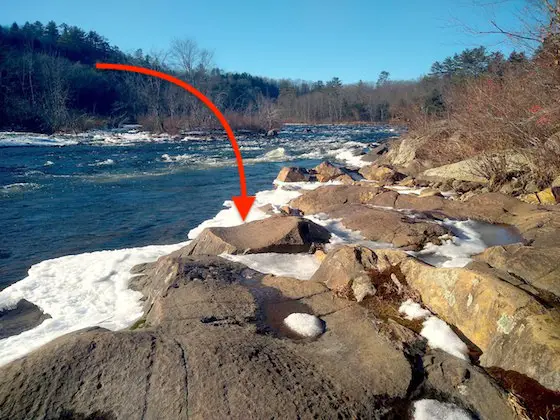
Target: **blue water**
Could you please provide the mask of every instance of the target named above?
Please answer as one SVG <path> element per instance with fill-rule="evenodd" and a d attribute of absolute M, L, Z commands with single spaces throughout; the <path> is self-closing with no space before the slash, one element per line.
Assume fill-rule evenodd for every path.
<path fill-rule="evenodd" d="M 140 136 L 138 141 L 130 141 L 134 134 L 121 141 L 116 133 L 98 133 L 91 136 L 79 136 L 76 145 L 57 146 L 56 138 L 51 146 L 5 146 L 14 143 L 14 134 L 0 136 L 0 168 L 0 289 L 23 278 L 30 266 L 43 260 L 66 255 L 105 249 L 114 249 L 155 244 L 170 244 L 186 240 L 188 232 L 205 220 L 213 217 L 222 207 L 224 201 L 239 193 L 239 179 L 228 140 L 206 140 L 150 139 Z M 239 141 L 246 166 L 247 185 L 250 194 L 272 188 L 271 183 L 282 166 L 314 166 L 324 158 L 342 163 L 341 156 L 365 151 L 371 145 L 395 134 L 386 127 L 342 126 L 288 126 L 277 139 L 246 138 Z M 34 136 L 22 134 L 17 139 L 25 138 Z"/>

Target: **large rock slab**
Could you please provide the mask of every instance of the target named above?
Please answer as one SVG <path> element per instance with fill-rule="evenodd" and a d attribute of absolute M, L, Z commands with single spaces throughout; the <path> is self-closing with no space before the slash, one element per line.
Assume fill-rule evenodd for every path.
<path fill-rule="evenodd" d="M 367 180 L 373 181 L 377 181 L 383 183 L 392 183 L 404 179 L 406 176 L 389 167 L 373 164 L 374 165 L 363 166 L 358 172 Z"/>
<path fill-rule="evenodd" d="M 325 243 L 329 241 L 331 235 L 326 229 L 306 219 L 292 216 L 281 216 L 255 221 L 232 227 L 214 227 L 205 229 L 199 236 L 188 245 L 176 252 L 181 255 L 218 255 L 223 253 L 238 254 L 273 252 L 282 253 L 290 253 L 307 252 L 314 243 Z"/>
<path fill-rule="evenodd" d="M 343 204 L 357 204 L 370 202 L 380 191 L 379 187 L 356 185 L 329 185 L 308 191 L 290 202 L 290 207 L 299 209 L 305 214 L 314 214 L 324 212 L 333 207 L 339 206 Z"/>
<path fill-rule="evenodd" d="M 404 354 L 374 328 L 363 308 L 344 300 L 335 298 L 319 283 L 263 276 L 243 266 L 214 257 L 191 258 L 176 256 L 164 256 L 156 263 L 137 267 L 135 285 L 151 294 L 144 326 L 133 331 L 112 332 L 96 328 L 69 334 L 0 369 L 0 417 L 13 419 L 74 417 L 127 418 L 226 418 L 249 419 L 272 418 L 375 418 L 401 414 L 411 378 L 411 367 Z M 316 340 L 280 338 L 269 317 L 281 305 L 285 310 L 311 313 L 321 317 L 327 324 L 327 331 Z"/>
<path fill-rule="evenodd" d="M 543 291 L 553 294 L 556 298 L 560 299 L 560 247 L 555 247 L 545 248 L 541 247 L 527 246 L 520 244 L 491 247 L 487 249 L 481 254 L 475 257 L 476 260 L 485 262 L 494 268 L 513 275 L 534 287 Z"/>
<path fill-rule="evenodd" d="M 441 244 L 440 237 L 451 232 L 443 226 L 434 222 L 409 216 L 403 213 L 389 209 L 377 208 L 364 205 L 355 204 L 340 206 L 326 210 L 329 217 L 340 220 L 345 227 L 359 232 L 365 239 L 386 244 L 391 244 L 395 247 L 410 250 L 420 250 L 429 242 L 437 244 Z"/>
<path fill-rule="evenodd" d="M 398 266 L 405 278 L 408 285 L 418 291 L 424 304 L 433 312 L 460 331 L 483 352 L 481 363 L 485 366 L 496 366 L 506 370 L 515 366 L 516 371 L 535 379 L 544 386 L 554 390 L 560 390 L 560 338 L 557 333 L 560 328 L 560 321 L 553 310 L 548 309 L 523 290 L 490 274 L 461 268 L 435 268 L 397 251 L 387 250 L 375 250 L 378 259 Z M 509 350 L 509 359 L 503 358 L 503 347 L 502 343 L 507 343 Z M 526 337 L 521 336 L 522 331 Z"/>

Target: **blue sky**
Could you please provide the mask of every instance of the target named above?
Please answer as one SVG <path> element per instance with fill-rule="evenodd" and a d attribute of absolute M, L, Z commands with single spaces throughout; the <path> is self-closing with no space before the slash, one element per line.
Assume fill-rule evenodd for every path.
<path fill-rule="evenodd" d="M 260 76 L 309 80 L 327 80 L 337 75 L 344 83 L 375 80 L 382 70 L 390 71 L 392 79 L 410 79 L 427 73 L 432 63 L 465 48 L 483 44 L 509 53 L 512 45 L 499 43 L 497 38 L 471 36 L 456 25 L 455 19 L 471 26 L 484 27 L 492 14 L 507 27 L 515 24 L 514 14 L 522 0 L 512 0 L 492 10 L 472 8 L 473 0 L 346 0 L 285 0 L 281 1 L 253 0 L 224 1 L 220 0 L 152 0 L 93 0 L 0 0 L 1 24 L 54 20 L 96 31 L 128 53 L 141 47 L 145 52 L 155 49 L 166 49 L 173 38 L 193 38 L 202 46 L 213 51 L 215 64 L 226 71 L 245 71 Z"/>

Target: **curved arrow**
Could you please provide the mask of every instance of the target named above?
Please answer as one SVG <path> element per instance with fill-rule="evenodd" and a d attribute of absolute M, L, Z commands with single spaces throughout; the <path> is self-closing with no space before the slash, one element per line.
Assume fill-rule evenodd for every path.
<path fill-rule="evenodd" d="M 181 87 L 191 93 L 206 105 L 213 113 L 217 118 L 225 130 L 230 141 L 236 158 L 239 176 L 241 195 L 231 197 L 243 221 L 245 220 L 255 200 L 255 196 L 247 196 L 245 173 L 241 154 L 233 132 L 229 124 L 224 116 L 208 97 L 189 84 L 171 75 L 161 72 L 138 66 L 107 63 L 96 63 L 95 68 L 103 70 L 114 70 L 125 71 L 144 74 L 162 79 Z"/>

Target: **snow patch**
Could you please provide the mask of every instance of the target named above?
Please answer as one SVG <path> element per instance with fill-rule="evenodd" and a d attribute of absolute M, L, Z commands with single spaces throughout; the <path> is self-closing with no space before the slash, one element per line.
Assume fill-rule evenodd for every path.
<path fill-rule="evenodd" d="M 423 324 L 423 327 L 420 334 L 428 340 L 428 345 L 433 348 L 438 348 L 458 358 L 468 361 L 468 349 L 464 342 L 454 333 L 450 326 L 440 319 L 434 316 L 430 316 Z"/>
<path fill-rule="evenodd" d="M 474 417 L 467 411 L 453 404 L 430 399 L 421 400 L 415 401 L 413 407 L 414 407 L 413 420 L 474 420 Z"/>
<path fill-rule="evenodd" d="M 410 299 L 406 300 L 408 301 L 403 302 L 399 308 L 399 313 L 404 313 L 406 318 L 410 320 L 421 318 L 425 318 L 431 315 L 430 311 L 421 307 L 421 305 L 417 303 Z"/>
<path fill-rule="evenodd" d="M 26 278 L 0 291 L 0 308 L 9 308 L 22 299 L 32 302 L 52 317 L 31 330 L 0 340 L 0 366 L 8 363 L 67 333 L 88 327 L 99 326 L 112 330 L 116 330 L 128 327 L 143 314 L 142 293 L 128 289 L 131 268 L 137 264 L 154 261 L 158 258 L 182 247 L 187 243 L 171 245 L 155 245 L 146 247 L 94 252 L 67 256 L 43 261 L 31 267 Z"/>
<path fill-rule="evenodd" d="M 319 260 L 313 254 L 291 254 L 269 253 L 263 253 L 261 254 L 235 255 L 225 254 L 220 255 L 221 257 L 231 261 L 239 262 L 253 269 L 262 273 L 280 276 L 292 277 L 301 280 L 308 280 L 313 276 L 320 266 Z"/>
<path fill-rule="evenodd" d="M 304 313 L 293 313 L 284 319 L 284 324 L 291 330 L 300 336 L 314 338 L 320 336 L 324 331 L 324 322 L 316 316 Z"/>

